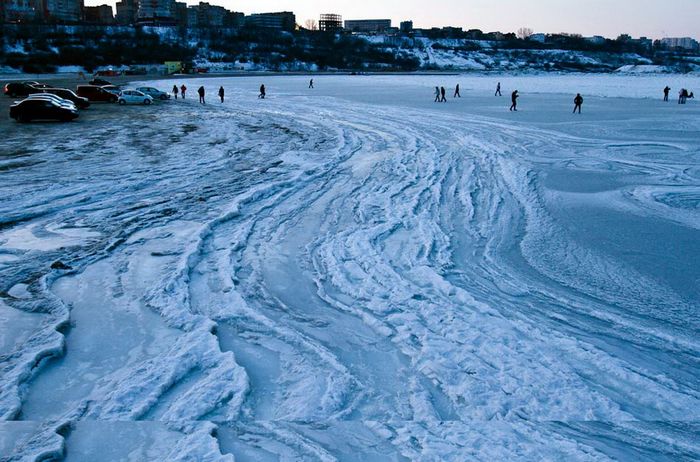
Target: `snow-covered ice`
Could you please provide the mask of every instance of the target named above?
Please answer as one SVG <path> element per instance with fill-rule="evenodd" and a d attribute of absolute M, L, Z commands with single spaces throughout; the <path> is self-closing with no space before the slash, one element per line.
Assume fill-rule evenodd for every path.
<path fill-rule="evenodd" d="M 93 108 L 72 124 L 10 125 L 0 153 L 0 445 L 2 460 L 27 461 L 50 457 L 72 461 L 116 460 L 259 461 L 637 460 L 688 461 L 700 459 L 700 108 L 693 99 L 685 106 L 660 101 L 663 87 L 698 89 L 699 78 L 687 75 L 534 75 L 516 76 L 316 76 L 312 91 L 305 76 L 188 79 L 190 93 L 203 84 L 211 96 L 203 106 L 193 98 L 144 107 Z M 451 89 L 460 82 L 463 98 L 432 103 L 435 84 Z M 519 113 L 508 112 L 510 90 L 521 92 Z M 583 115 L 571 115 L 575 93 L 584 94 Z M 226 87 L 226 103 L 214 99 L 219 85 Z M 256 99 L 260 83 L 267 85 L 268 99 Z M 492 96 L 499 79 L 505 96 Z M 149 82 L 170 89 L 173 81 Z"/>

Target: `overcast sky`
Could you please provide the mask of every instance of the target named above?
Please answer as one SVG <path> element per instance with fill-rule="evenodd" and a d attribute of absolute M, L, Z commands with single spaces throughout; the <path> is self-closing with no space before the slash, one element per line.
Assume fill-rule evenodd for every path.
<path fill-rule="evenodd" d="M 615 37 L 621 33 L 656 38 L 667 36 L 690 36 L 696 38 L 700 37 L 700 0 L 390 0 L 209 0 L 209 3 L 220 5 L 232 10 L 247 13 L 292 10 L 297 16 L 297 22 L 303 25 L 306 19 L 317 19 L 320 13 L 340 13 L 344 19 L 392 19 L 394 24 L 406 19 L 414 20 L 414 27 L 426 27 L 452 25 L 466 29 L 477 28 L 486 31 L 515 31 L 521 27 L 530 27 L 536 32 L 556 33 L 564 32 Z M 107 3 L 113 6 L 117 1 L 85 0 L 87 6 Z M 188 0 L 187 4 L 195 4 L 199 1 Z"/>

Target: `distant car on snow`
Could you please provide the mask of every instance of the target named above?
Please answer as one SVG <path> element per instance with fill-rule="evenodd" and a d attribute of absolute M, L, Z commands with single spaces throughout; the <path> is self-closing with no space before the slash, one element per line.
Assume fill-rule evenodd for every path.
<path fill-rule="evenodd" d="M 33 120 L 50 120 L 69 121 L 75 119 L 79 115 L 77 109 L 70 109 L 51 99 L 45 98 L 27 98 L 10 106 L 9 114 L 11 118 L 21 122 L 29 122 Z"/>
<path fill-rule="evenodd" d="M 55 95 L 73 102 L 79 109 L 85 109 L 89 107 L 90 103 L 88 99 L 84 97 L 79 96 L 72 91 L 68 89 L 58 88 L 46 88 L 42 89 L 42 93 L 47 93 Z"/>
<path fill-rule="evenodd" d="M 111 93 L 99 86 L 91 85 L 79 85 L 76 92 L 78 96 L 86 98 L 92 102 L 118 102 L 118 96 L 112 93 Z"/>
<path fill-rule="evenodd" d="M 39 91 L 44 88 L 48 88 L 48 85 L 44 84 L 34 81 L 26 81 L 24 82 L 13 82 L 7 83 L 4 87 L 3 91 L 5 95 L 13 97 L 26 96 L 32 93 Z"/>
<path fill-rule="evenodd" d="M 153 101 L 153 97 L 136 90 L 123 90 L 119 95 L 118 103 L 121 105 L 132 104 L 139 104 L 150 105 Z"/>
<path fill-rule="evenodd" d="M 155 99 L 164 100 L 170 99 L 171 95 L 167 92 L 162 91 L 152 87 L 138 87 L 136 90 L 148 95 L 149 95 Z"/>
<path fill-rule="evenodd" d="M 89 83 L 91 85 L 99 86 L 112 85 L 112 83 L 104 79 L 100 78 L 95 78 L 87 83 Z"/>

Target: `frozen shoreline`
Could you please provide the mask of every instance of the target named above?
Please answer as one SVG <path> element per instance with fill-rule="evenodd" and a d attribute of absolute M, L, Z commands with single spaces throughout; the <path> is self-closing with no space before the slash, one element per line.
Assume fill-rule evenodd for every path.
<path fill-rule="evenodd" d="M 42 297 L 57 296 L 72 309 L 64 356 L 43 368 L 21 392 L 27 420 L 77 422 L 65 440 L 73 460 L 89 460 L 106 447 L 117 457 L 148 452 L 160 438 L 198 452 L 200 460 L 286 460 L 445 460 L 467 452 L 473 460 L 565 458 L 569 460 L 692 460 L 700 451 L 692 436 L 698 423 L 698 355 L 697 270 L 692 263 L 700 253 L 699 107 L 630 97 L 661 90 L 665 81 L 681 82 L 687 76 L 637 78 L 624 88 L 620 79 L 580 76 L 502 78 L 504 94 L 517 85 L 523 95 L 521 113 L 508 113 L 506 99 L 492 97 L 493 76 L 440 76 L 318 77 L 314 92 L 305 88 L 307 77 L 275 77 L 267 82 L 269 100 L 255 99 L 260 77 L 190 80 L 190 95 L 201 83 L 213 97 L 219 83 L 227 87 L 227 103 L 174 100 L 155 108 L 100 108 L 100 116 L 69 125 L 12 125 L 0 173 L 15 194 L 0 210 L 7 223 L 0 233 L 0 270 L 13 314 L 5 319 L 19 328 L 15 350 L 23 353 L 31 323 L 21 310 L 48 314 Z M 24 435 L 12 457 L 34 456 L 58 440 L 24 423 L 5 422 L 0 433 Z M 76 268 L 45 293 L 37 280 L 57 258 Z M 431 87 L 461 82 L 463 99 L 432 104 Z M 584 88 L 584 115 L 571 115 L 570 88 Z M 141 440 L 127 421 L 144 418 L 147 437 Z M 84 138 L 45 139 L 84 127 Z M 4 383 L 3 398 L 16 394 L 16 384 Z M 114 448 L 109 434 L 130 443 Z M 93 432 L 79 422 L 102 421 Z M 59 396 L 48 407 L 49 389 Z M 167 89 L 171 80 L 154 82 Z"/>

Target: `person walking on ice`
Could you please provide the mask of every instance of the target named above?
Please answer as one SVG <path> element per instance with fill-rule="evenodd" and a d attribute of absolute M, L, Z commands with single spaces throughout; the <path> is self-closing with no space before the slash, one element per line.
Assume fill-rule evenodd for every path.
<path fill-rule="evenodd" d="M 218 96 L 220 97 L 222 104 L 224 101 L 224 96 L 225 92 L 223 86 L 220 86 L 220 88 L 218 92 Z"/>
<path fill-rule="evenodd" d="M 309 87 L 307 88 L 312 89 L 314 88 L 314 82 L 313 77 L 311 80 L 310 78 Z"/>
<path fill-rule="evenodd" d="M 501 91 L 501 83 L 499 82 L 498 81 L 496 89 L 495 96 L 502 96 Z"/>
<path fill-rule="evenodd" d="M 445 86 L 441 87 L 440 86 L 440 91 L 441 97 L 440 102 L 447 102 L 446 95 L 446 91 L 444 87 Z"/>
<path fill-rule="evenodd" d="M 437 85 L 435 88 L 435 98 L 434 102 L 440 102 L 440 89 Z"/>
<path fill-rule="evenodd" d="M 667 86 L 666 86 L 663 91 L 664 93 L 664 102 L 668 102 L 669 100 L 669 95 L 671 88 Z"/>
<path fill-rule="evenodd" d="M 260 92 L 258 98 L 261 99 L 265 99 L 266 93 L 265 85 L 263 83 L 260 87 Z"/>
<path fill-rule="evenodd" d="M 461 85 L 457 84 L 455 89 L 454 98 L 458 98 L 457 97 L 461 98 L 460 90 L 460 86 Z"/>
<path fill-rule="evenodd" d="M 511 98 L 512 104 L 510 107 L 510 111 L 516 111 L 517 113 L 517 98 L 519 98 L 518 90 L 516 90 L 512 92 Z"/>
<path fill-rule="evenodd" d="M 173 85 L 173 87 L 172 91 L 174 95 L 174 99 L 178 100 L 178 95 L 179 91 L 177 85 Z"/>
<path fill-rule="evenodd" d="M 183 83 L 180 88 L 182 98 L 184 101 L 185 97 L 187 88 Z"/>
<path fill-rule="evenodd" d="M 575 106 L 573 112 L 575 114 L 578 108 L 578 113 L 581 114 L 581 109 L 583 101 L 583 98 L 579 92 L 574 99 L 574 102 Z"/>
<path fill-rule="evenodd" d="M 201 104 L 205 104 L 205 90 L 203 86 L 200 86 L 197 92 L 199 96 L 199 101 Z"/>

